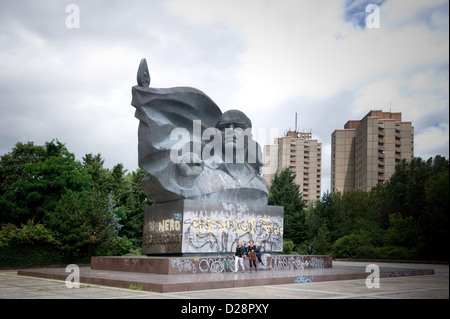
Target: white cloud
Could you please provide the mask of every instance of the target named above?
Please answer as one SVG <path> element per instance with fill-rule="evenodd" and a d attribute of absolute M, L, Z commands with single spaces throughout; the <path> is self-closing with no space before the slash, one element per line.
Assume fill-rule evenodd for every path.
<path fill-rule="evenodd" d="M 402 24 L 409 21 L 414 17 L 418 15 L 426 8 L 434 7 L 441 4 L 445 3 L 445 1 L 439 0 L 430 0 L 426 1 L 418 0 L 397 0 L 393 1 L 387 1 L 383 6 L 383 15 L 385 18 L 385 22 L 392 24 Z"/>
<path fill-rule="evenodd" d="M 192 1 L 180 0 L 171 2 L 173 6 L 194 21 L 213 21 L 219 19 L 225 21 L 241 34 L 247 45 L 246 50 L 242 56 L 242 67 L 240 75 L 244 85 L 238 93 L 238 102 L 246 107 L 253 104 L 259 108 L 269 107 L 277 103 L 280 99 L 295 95 L 319 98 L 327 97 L 346 87 L 355 85 L 375 79 L 379 76 L 398 72 L 418 63 L 432 63 L 440 61 L 448 54 L 441 36 L 422 26 L 414 25 L 392 30 L 388 26 L 362 32 L 341 19 L 341 3 L 336 1 L 324 3 L 318 2 L 284 1 L 283 6 L 278 2 L 247 1 L 243 2 L 230 1 L 224 2 L 197 0 Z M 401 6 L 382 6 L 382 15 L 394 19 Z M 399 19 L 403 19 L 417 11 L 418 5 L 403 2 L 403 6 L 407 6 Z"/>
<path fill-rule="evenodd" d="M 429 157 L 433 157 L 437 154 L 444 156 L 448 158 L 449 154 L 449 127 L 448 123 L 442 123 L 438 125 L 427 128 L 419 132 L 415 132 L 415 155 L 423 158 L 424 159 L 428 159 Z"/>

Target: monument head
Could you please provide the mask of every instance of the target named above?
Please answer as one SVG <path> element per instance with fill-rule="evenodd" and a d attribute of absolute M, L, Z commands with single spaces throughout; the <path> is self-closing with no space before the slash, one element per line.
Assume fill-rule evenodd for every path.
<path fill-rule="evenodd" d="M 221 136 L 222 138 L 223 154 L 222 158 L 227 159 L 227 155 L 232 151 L 232 163 L 241 163 L 248 162 L 248 152 L 249 144 L 252 140 L 251 135 L 252 124 L 250 119 L 241 111 L 237 110 L 229 110 L 222 114 L 219 118 L 216 124 L 216 128 L 220 130 Z M 256 147 L 256 143 L 252 146 Z"/>
<path fill-rule="evenodd" d="M 220 116 L 216 124 L 216 128 L 224 132 L 226 128 L 230 128 L 232 129 L 236 128 L 240 128 L 243 130 L 252 128 L 252 124 L 250 119 L 241 111 L 237 110 L 228 110 Z"/>

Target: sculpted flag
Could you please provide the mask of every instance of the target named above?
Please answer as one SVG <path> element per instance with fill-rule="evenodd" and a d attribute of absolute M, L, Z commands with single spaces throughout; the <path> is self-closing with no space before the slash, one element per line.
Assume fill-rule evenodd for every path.
<path fill-rule="evenodd" d="M 132 88 L 132 104 L 136 109 L 135 117 L 140 120 L 138 132 L 138 165 L 149 174 L 142 181 L 142 188 L 157 204 L 181 199 L 197 199 L 230 202 L 236 201 L 267 204 L 268 186 L 260 174 L 262 154 L 259 145 L 251 138 L 251 122 L 242 112 L 234 110 L 223 113 L 213 100 L 200 90 L 188 87 L 162 88 L 149 88 L 150 77 L 145 59 L 142 59 L 138 73 L 138 85 Z M 243 123 L 240 131 L 228 139 L 235 144 L 242 137 L 245 160 L 240 162 L 226 160 L 224 151 L 227 147 L 222 133 L 228 129 L 233 129 Z"/>

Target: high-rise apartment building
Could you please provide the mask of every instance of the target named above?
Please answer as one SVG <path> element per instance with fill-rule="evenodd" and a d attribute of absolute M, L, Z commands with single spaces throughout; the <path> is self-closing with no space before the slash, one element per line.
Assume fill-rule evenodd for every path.
<path fill-rule="evenodd" d="M 264 162 L 266 163 L 263 169 L 263 176 L 270 185 L 272 180 L 276 173 L 280 173 L 282 169 L 289 167 L 292 173 L 296 174 L 295 183 L 300 186 L 300 191 L 303 195 L 303 200 L 308 201 L 320 199 L 321 193 L 321 166 L 322 144 L 317 141 L 312 139 L 312 134 L 295 131 L 288 131 L 285 137 L 276 138 L 274 145 L 266 145 L 264 148 Z"/>
<path fill-rule="evenodd" d="M 402 113 L 383 112 L 379 110 L 371 110 L 362 120 L 351 120 L 347 122 L 342 130 L 338 129 L 333 132 L 331 136 L 332 149 L 331 154 L 331 192 L 343 192 L 355 189 L 368 191 L 377 184 L 387 182 L 394 172 L 396 166 L 402 159 L 411 160 L 414 155 L 414 128 L 411 122 L 402 122 Z"/>

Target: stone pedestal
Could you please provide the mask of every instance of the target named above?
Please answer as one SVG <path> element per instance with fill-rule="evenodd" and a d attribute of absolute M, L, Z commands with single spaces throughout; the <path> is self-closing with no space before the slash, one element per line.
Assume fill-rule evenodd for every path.
<path fill-rule="evenodd" d="M 91 258 L 91 269 L 96 270 L 121 271 L 127 272 L 153 274 L 174 275 L 189 274 L 234 272 L 235 268 L 234 259 L 230 256 L 206 256 L 196 257 L 130 256 L 99 256 Z M 332 257 L 328 255 L 271 255 L 266 253 L 262 255 L 262 263 L 258 263 L 258 271 L 272 271 L 276 272 L 285 271 L 299 271 L 307 269 L 319 269 L 332 268 Z M 249 270 L 249 262 L 245 259 L 244 267 Z"/>
<path fill-rule="evenodd" d="M 149 255 L 180 254 L 202 254 L 233 253 L 239 240 L 245 243 L 251 240 L 258 242 L 261 253 L 270 252 L 281 252 L 283 248 L 283 224 L 284 208 L 278 206 L 254 205 L 235 203 L 227 203 L 193 200 L 180 200 L 171 202 L 147 206 L 144 212 L 144 221 L 142 253 Z"/>

